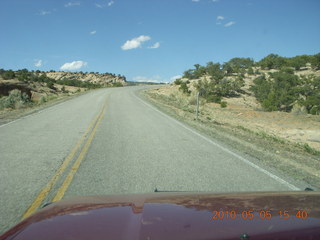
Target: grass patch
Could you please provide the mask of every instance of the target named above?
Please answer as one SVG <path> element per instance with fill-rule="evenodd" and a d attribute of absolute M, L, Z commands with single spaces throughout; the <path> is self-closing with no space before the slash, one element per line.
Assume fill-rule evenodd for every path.
<path fill-rule="evenodd" d="M 315 155 L 320 156 L 320 151 L 318 151 L 311 147 L 306 143 L 303 145 L 304 150 L 309 153 L 313 155 Z"/>
<path fill-rule="evenodd" d="M 262 132 L 255 133 L 259 136 L 265 139 L 278 143 L 284 143 L 282 144 L 286 143 L 286 141 L 278 137 L 270 135 L 266 133 L 261 131 Z"/>

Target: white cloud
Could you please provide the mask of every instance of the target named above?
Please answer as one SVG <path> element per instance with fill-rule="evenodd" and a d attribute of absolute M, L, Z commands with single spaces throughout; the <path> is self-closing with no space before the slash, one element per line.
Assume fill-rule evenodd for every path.
<path fill-rule="evenodd" d="M 61 66 L 60 69 L 63 70 L 70 71 L 74 70 L 78 70 L 87 65 L 87 62 L 81 61 L 74 61 L 72 62 L 66 63 Z"/>
<path fill-rule="evenodd" d="M 199 2 L 201 0 L 192 0 L 192 2 Z"/>
<path fill-rule="evenodd" d="M 183 76 L 179 75 L 177 75 L 170 78 L 171 83 L 172 82 L 176 80 L 177 79 L 181 78 Z"/>
<path fill-rule="evenodd" d="M 102 4 L 95 3 L 95 6 L 99 8 L 104 8 L 106 6 L 100 5 Z"/>
<path fill-rule="evenodd" d="M 140 36 L 136 38 L 130 39 L 132 40 L 128 40 L 120 47 L 124 50 L 128 50 L 133 49 L 140 47 L 143 42 L 148 41 L 152 38 L 151 37 L 143 35 Z"/>
<path fill-rule="evenodd" d="M 156 43 L 148 47 L 148 48 L 153 49 L 159 48 L 160 47 L 160 43 L 158 42 L 156 42 Z"/>
<path fill-rule="evenodd" d="M 221 24 L 221 20 L 222 21 L 225 19 L 224 16 L 217 16 L 217 17 L 216 21 L 217 19 L 216 24 L 219 25 Z"/>
<path fill-rule="evenodd" d="M 218 2 L 220 0 L 212 0 L 212 2 Z"/>
<path fill-rule="evenodd" d="M 99 8 L 104 8 L 108 6 L 109 7 L 110 7 L 116 2 L 112 1 L 108 1 L 110 2 L 102 4 L 95 3 L 95 6 Z"/>
<path fill-rule="evenodd" d="M 34 66 L 37 67 L 41 67 L 43 65 L 43 61 L 41 60 L 35 60 L 35 62 Z"/>
<path fill-rule="evenodd" d="M 39 13 L 39 15 L 43 15 L 41 16 L 47 15 L 51 13 L 50 11 L 41 10 Z"/>
<path fill-rule="evenodd" d="M 225 27 L 229 27 L 235 24 L 237 22 L 231 21 L 229 22 L 224 25 Z"/>
<path fill-rule="evenodd" d="M 91 35 L 97 34 L 95 33 L 98 31 L 94 30 L 90 32 L 90 36 Z"/>
<path fill-rule="evenodd" d="M 80 5 L 80 2 L 69 2 L 63 6 L 67 7 L 78 6 Z"/>
<path fill-rule="evenodd" d="M 133 77 L 133 81 L 140 82 L 157 82 L 155 83 L 161 82 L 161 77 L 157 75 L 156 76 L 148 77 L 143 76 L 139 76 Z"/>

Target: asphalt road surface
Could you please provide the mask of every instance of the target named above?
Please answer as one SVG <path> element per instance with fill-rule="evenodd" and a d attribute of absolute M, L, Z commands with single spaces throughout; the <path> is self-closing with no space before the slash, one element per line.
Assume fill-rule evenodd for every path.
<path fill-rule="evenodd" d="M 143 87 L 125 87 L 123 88 L 101 89 L 85 94 L 10 123 L 0 126 L 0 232 L 4 231 L 32 213 L 44 203 L 81 195 L 97 195 L 153 192 L 155 188 L 159 190 L 225 192 L 254 191 L 277 191 L 300 190 L 296 186 L 283 178 L 253 163 L 244 155 L 235 151 L 231 147 L 227 147 L 164 114 L 138 96 L 137 91 Z"/>

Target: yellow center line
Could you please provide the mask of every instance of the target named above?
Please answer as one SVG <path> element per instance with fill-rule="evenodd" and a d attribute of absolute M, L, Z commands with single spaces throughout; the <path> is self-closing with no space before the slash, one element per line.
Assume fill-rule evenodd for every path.
<path fill-rule="evenodd" d="M 90 146 L 92 142 L 98 127 L 100 124 L 103 118 L 105 113 L 105 109 L 104 109 L 99 118 L 87 141 L 80 154 L 78 158 L 73 165 L 68 175 L 63 183 L 59 189 L 57 193 L 53 199 L 53 203 L 54 202 L 61 200 L 72 181 L 74 176 L 78 170 L 82 161 L 86 155 Z"/>
<path fill-rule="evenodd" d="M 66 169 L 75 155 L 77 151 L 78 151 L 86 137 L 89 133 L 92 128 L 99 118 L 104 111 L 106 105 L 106 101 L 101 110 L 94 119 L 90 122 L 89 126 L 86 131 L 69 154 L 65 159 L 60 167 L 56 172 L 54 176 L 53 176 L 45 187 L 41 191 L 37 196 L 34 201 L 22 216 L 22 220 L 28 217 L 32 214 L 38 209 L 45 198 L 49 193 L 58 180 L 59 178 Z"/>

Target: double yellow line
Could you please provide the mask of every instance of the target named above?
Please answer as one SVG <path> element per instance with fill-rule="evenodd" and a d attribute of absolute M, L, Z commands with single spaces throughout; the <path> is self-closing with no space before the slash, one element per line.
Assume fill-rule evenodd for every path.
<path fill-rule="evenodd" d="M 90 135 L 87 140 L 79 155 L 61 186 L 58 190 L 55 196 L 52 201 L 54 202 L 61 200 L 72 181 L 74 176 L 79 168 L 82 161 L 86 155 L 94 137 L 98 127 L 100 124 L 105 114 L 107 102 L 106 101 L 103 105 L 102 109 L 92 121 L 86 131 L 63 162 L 59 169 L 57 170 L 55 174 L 37 196 L 33 202 L 24 214 L 23 213 L 22 219 L 26 218 L 33 214 L 40 206 L 43 201 L 47 196 L 50 192 L 61 176 L 74 158 L 74 157 L 79 150 L 87 136 L 90 132 Z"/>

